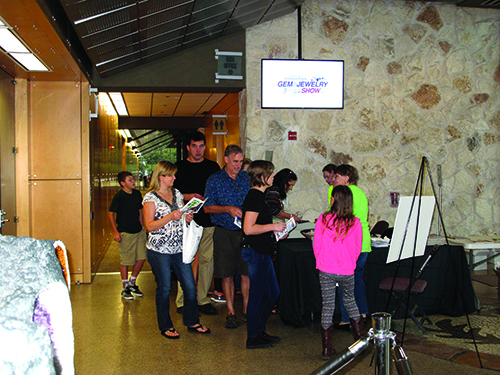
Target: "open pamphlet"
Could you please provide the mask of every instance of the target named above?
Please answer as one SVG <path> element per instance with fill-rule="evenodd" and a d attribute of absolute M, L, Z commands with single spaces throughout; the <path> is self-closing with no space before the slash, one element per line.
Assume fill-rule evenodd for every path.
<path fill-rule="evenodd" d="M 204 204 L 208 198 L 208 197 L 203 200 L 199 199 L 200 198 L 193 197 L 188 203 L 184 205 L 181 209 L 182 212 L 188 212 L 197 213 L 201 208 Z"/>
<path fill-rule="evenodd" d="M 242 227 L 242 219 L 239 217 L 235 217 L 234 220 L 234 224 L 241 229 Z"/>
<path fill-rule="evenodd" d="M 297 224 L 292 216 L 287 222 L 286 220 L 286 227 L 284 231 L 282 232 L 275 232 L 276 240 L 278 241 L 282 239 L 288 235 L 297 225 Z"/>

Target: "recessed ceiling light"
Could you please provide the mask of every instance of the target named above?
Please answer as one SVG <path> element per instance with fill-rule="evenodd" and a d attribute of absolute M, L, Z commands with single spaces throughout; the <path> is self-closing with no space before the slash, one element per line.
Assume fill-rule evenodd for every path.
<path fill-rule="evenodd" d="M 4 22 L 0 20 L 0 46 L 8 55 L 19 63 L 22 67 L 28 71 L 50 71 L 40 60 L 35 54 L 33 54 L 19 36 Z"/>

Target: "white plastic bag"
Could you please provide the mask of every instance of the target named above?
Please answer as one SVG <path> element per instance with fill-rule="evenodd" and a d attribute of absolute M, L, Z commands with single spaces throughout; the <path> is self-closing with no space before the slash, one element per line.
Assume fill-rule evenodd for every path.
<path fill-rule="evenodd" d="M 183 230 L 183 263 L 188 264 L 192 263 L 197 252 L 198 248 L 203 232 L 203 227 L 199 225 L 193 220 L 188 224 L 185 219 L 185 214 L 182 218 Z"/>

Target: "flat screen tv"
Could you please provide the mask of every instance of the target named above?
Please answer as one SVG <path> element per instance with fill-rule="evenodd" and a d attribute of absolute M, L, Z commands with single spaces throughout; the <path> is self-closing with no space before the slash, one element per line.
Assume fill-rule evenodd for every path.
<path fill-rule="evenodd" d="M 266 109 L 280 109 L 284 108 L 295 109 L 342 109 L 344 105 L 344 61 L 338 60 L 305 60 L 261 59 L 261 108 Z"/>

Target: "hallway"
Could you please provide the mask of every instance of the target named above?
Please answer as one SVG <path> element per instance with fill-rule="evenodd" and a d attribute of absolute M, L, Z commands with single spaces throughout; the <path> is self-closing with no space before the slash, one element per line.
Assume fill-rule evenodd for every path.
<path fill-rule="evenodd" d="M 213 316 L 201 315 L 201 322 L 211 328 L 212 334 L 205 336 L 188 332 L 182 325 L 181 317 L 171 305 L 171 315 L 175 325 L 182 337 L 178 340 L 167 340 L 159 334 L 156 321 L 154 294 L 156 285 L 152 274 L 146 271 L 139 276 L 138 283 L 145 296 L 131 301 L 124 300 L 120 297 L 121 285 L 119 275 L 114 273 L 97 274 L 92 284 L 72 285 L 71 298 L 73 307 L 75 342 L 75 365 L 77 374 L 300 374 L 308 374 L 325 363 L 320 357 L 321 345 L 318 323 L 311 323 L 302 329 L 283 325 L 278 315 L 271 315 L 268 325 L 268 333 L 282 337 L 281 343 L 270 349 L 250 350 L 245 349 L 246 331 L 245 324 L 240 322 L 240 326 L 232 331 L 222 327 L 226 312 L 225 303 L 213 303 L 220 314 Z M 459 363 L 461 358 L 464 363 L 478 362 L 474 352 L 464 350 L 456 351 L 435 341 L 420 343 L 423 337 L 407 335 L 405 339 L 405 350 L 414 374 L 494 374 L 500 367 L 500 355 L 481 355 L 485 370 Z M 372 346 L 338 374 L 373 374 L 375 370 L 370 365 Z M 482 303 L 495 303 L 498 308 L 497 288 L 474 282 Z M 352 343 L 352 336 L 345 332 L 335 331 L 335 346 L 338 352 Z M 236 296 L 237 313 L 241 313 L 242 296 Z M 450 349 L 452 353 L 450 359 L 443 355 Z M 175 290 L 171 295 L 171 303 L 174 303 Z M 107 253 L 113 252 L 113 245 Z M 397 373 L 393 367 L 390 373 Z M 494 319 L 498 325 L 498 316 Z"/>

